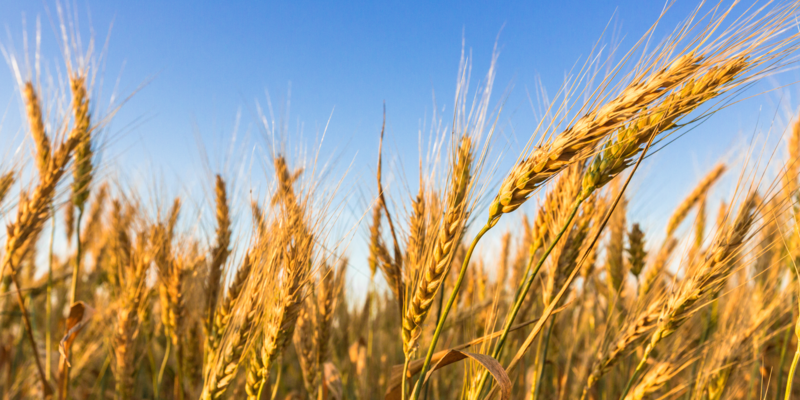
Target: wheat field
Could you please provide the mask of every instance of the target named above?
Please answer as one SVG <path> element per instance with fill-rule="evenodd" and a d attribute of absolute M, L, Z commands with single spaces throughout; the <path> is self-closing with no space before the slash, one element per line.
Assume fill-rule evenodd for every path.
<path fill-rule="evenodd" d="M 2 48 L 22 102 L 24 142 L 6 144 L 0 168 L 0 215 L 6 224 L 0 273 L 0 393 L 3 399 L 456 399 L 686 399 L 790 399 L 800 391 L 795 378 L 800 348 L 800 114 L 778 130 L 779 146 L 753 144 L 715 164 L 701 179 L 682 177 L 684 200 L 653 230 L 631 216 L 638 194 L 630 185 L 653 155 L 676 139 L 693 142 L 693 127 L 712 123 L 757 84 L 794 68 L 800 54 L 799 2 L 766 2 L 753 7 L 702 5 L 663 38 L 650 31 L 612 59 L 589 56 L 546 104 L 538 126 L 521 149 L 496 153 L 497 125 L 504 109 L 492 96 L 496 55 L 478 87 L 470 88 L 471 59 L 462 57 L 452 114 L 420 141 L 420 157 L 389 154 L 380 130 L 376 175 L 356 185 L 326 167 L 324 141 L 307 150 L 267 117 L 261 121 L 269 143 L 261 160 L 268 174 L 266 187 L 248 187 L 231 172 L 213 171 L 201 195 L 154 190 L 158 181 L 133 184 L 100 157 L 108 142 L 111 121 L 126 101 L 99 107 L 100 53 L 93 40 L 81 42 L 61 15 L 63 73 L 42 77 L 38 50 Z M 386 157 L 401 157 L 419 173 L 406 188 L 387 187 Z M 348 209 L 357 216 L 351 224 L 335 199 L 354 192 L 368 193 L 368 200 Z M 346 285 L 354 264 L 368 266 L 368 287 Z M 515 161 L 510 169 L 498 168 L 498 158 Z M 364 241 L 365 255 L 353 250 L 353 241 Z"/>

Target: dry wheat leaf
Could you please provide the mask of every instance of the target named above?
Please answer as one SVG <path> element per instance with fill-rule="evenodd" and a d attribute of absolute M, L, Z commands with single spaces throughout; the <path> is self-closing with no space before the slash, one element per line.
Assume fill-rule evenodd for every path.
<path fill-rule="evenodd" d="M 78 301 L 73 304 L 70 309 L 69 315 L 66 322 L 66 333 L 60 342 L 59 347 L 59 353 L 66 359 L 68 359 L 69 350 L 77 335 L 88 322 L 91 318 L 95 310 L 91 307 L 87 305 L 82 301 Z"/>
<path fill-rule="evenodd" d="M 451 351 L 458 351 L 500 336 L 503 331 L 497 331 L 490 334 L 453 347 L 449 349 L 442 350 L 433 354 L 431 360 L 432 363 L 438 363 Z M 399 364 L 392 367 L 391 373 L 386 393 L 385 394 L 387 400 L 392 399 L 399 399 L 400 393 L 401 377 L 403 368 L 403 364 Z M 421 371 L 424 362 L 424 358 L 420 358 L 409 363 L 407 376 L 412 377 Z M 513 326 L 508 331 L 513 332 L 536 322 L 540 319 L 536 318 Z M 553 311 L 552 315 L 559 313 L 568 307 L 573 302 L 569 299 L 564 305 Z M 460 360 L 454 360 L 450 362 L 455 362 Z M 352 351 L 353 346 L 351 346 L 351 355 Z M 446 365 L 442 364 L 440 368 Z"/>
<path fill-rule="evenodd" d="M 323 367 L 324 369 L 324 399 L 331 400 L 343 400 L 343 387 L 340 374 L 338 370 L 332 362 L 325 362 Z"/>
<path fill-rule="evenodd" d="M 425 382 L 429 379 L 435 371 L 448 365 L 455 363 L 464 359 L 469 358 L 481 364 L 495 379 L 499 386 L 501 396 L 501 400 L 511 399 L 511 394 L 512 384 L 505 370 L 499 362 L 489 355 L 464 352 L 450 349 L 446 351 L 438 360 L 427 373 L 425 377 Z M 392 379 L 384 400 L 400 400 L 401 396 L 400 386 L 399 382 L 393 386 L 395 375 L 393 370 Z M 402 374 L 401 370 L 398 375 Z"/>

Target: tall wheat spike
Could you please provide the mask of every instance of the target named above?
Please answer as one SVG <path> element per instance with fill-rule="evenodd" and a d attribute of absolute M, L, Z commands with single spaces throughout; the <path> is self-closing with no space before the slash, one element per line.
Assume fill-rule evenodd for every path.
<path fill-rule="evenodd" d="M 676 209 L 670 218 L 667 227 L 667 236 L 672 236 L 678 226 L 684 219 L 693 206 L 698 203 L 703 198 L 710 188 L 722 175 L 727 167 L 721 163 L 715 166 L 695 187 L 692 191 Z"/>
<path fill-rule="evenodd" d="M 428 254 L 405 313 L 403 320 L 403 329 L 402 333 L 404 352 L 407 354 L 415 348 L 422 332 L 422 326 L 429 312 L 434 298 L 442 284 L 451 264 L 454 253 L 455 246 L 460 240 L 465 222 L 466 204 L 471 175 L 473 156 L 473 145 L 469 136 L 463 136 L 461 140 L 453 162 L 451 179 L 449 185 L 446 202 L 447 206 L 444 217 L 438 229 L 438 233 L 432 251 Z"/>

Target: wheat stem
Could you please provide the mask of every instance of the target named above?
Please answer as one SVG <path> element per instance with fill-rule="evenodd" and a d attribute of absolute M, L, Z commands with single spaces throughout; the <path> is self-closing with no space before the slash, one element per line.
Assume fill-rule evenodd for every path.
<path fill-rule="evenodd" d="M 41 362 L 33 333 L 33 330 L 28 312 L 25 306 L 25 302 L 19 281 L 16 271 L 12 271 L 11 275 L 11 279 L 15 287 L 22 315 L 28 338 L 30 342 L 34 356 L 35 363 L 41 379 L 44 393 L 46 395 L 52 394 L 52 390 L 49 385 Z"/>
<path fill-rule="evenodd" d="M 518 294 L 512 309 L 508 315 L 501 335 L 496 343 L 491 356 L 496 359 L 499 357 L 512 325 L 537 274 L 543 264 L 571 224 L 584 199 L 578 197 L 565 223 L 538 261 L 531 275 L 526 274 L 526 278 Z M 488 378 L 488 373 L 484 371 L 475 392 L 477 397 L 483 389 Z M 528 264 L 529 270 L 533 260 L 536 249 L 532 249 Z"/>
<path fill-rule="evenodd" d="M 407 382 L 407 375 L 410 361 L 410 357 L 407 355 L 405 358 L 404 366 L 403 367 L 401 387 L 401 400 L 405 400 L 406 398 Z"/>
<path fill-rule="evenodd" d="M 800 342 L 798 348 L 795 353 L 790 369 L 785 393 L 785 400 L 789 400 L 791 397 L 793 382 L 793 380 L 798 362 L 800 359 Z"/>
<path fill-rule="evenodd" d="M 477 244 L 486 232 L 492 228 L 488 223 L 480 230 L 468 248 L 460 271 L 451 294 L 443 310 L 442 315 L 438 322 L 422 368 L 420 372 L 420 376 L 411 395 L 411 400 L 418 399 L 422 384 L 425 380 L 425 374 L 431 362 L 434 351 L 448 314 L 454 303 L 466 273 L 467 268 L 472 254 Z"/>
<path fill-rule="evenodd" d="M 788 351 L 788 347 L 791 337 L 790 335 L 791 333 L 789 329 L 785 329 L 784 336 L 782 342 L 780 359 L 777 370 L 778 374 L 777 381 L 777 387 L 780 388 L 783 378 L 783 369 L 785 361 L 786 356 Z M 774 398 L 775 400 L 779 400 L 780 392 L 779 390 L 776 390 Z"/>
<path fill-rule="evenodd" d="M 81 231 L 81 224 L 83 213 L 83 209 L 81 208 L 78 213 L 78 216 L 76 222 L 76 257 L 73 270 L 72 276 L 70 296 L 70 303 L 73 304 L 76 300 L 78 285 L 80 266 L 82 255 L 82 249 L 80 233 Z"/>
<path fill-rule="evenodd" d="M 45 307 L 46 307 L 45 334 L 45 360 L 46 376 L 49 382 L 52 376 L 51 365 L 52 361 L 51 359 L 52 337 L 51 327 L 52 305 L 53 268 L 55 225 L 55 220 L 54 217 L 51 221 L 51 232 L 49 245 L 48 262 L 48 270 L 46 294 Z M 51 204 L 51 214 L 55 216 L 55 209 Z"/>
<path fill-rule="evenodd" d="M 165 371 L 168 361 L 169 357 L 171 354 L 171 340 L 167 339 L 165 349 L 164 356 L 162 360 L 162 363 L 160 367 L 157 379 L 157 385 L 154 391 L 158 391 L 161 385 L 163 379 L 163 375 Z"/>
<path fill-rule="evenodd" d="M 542 384 L 542 380 L 544 376 L 544 371 L 546 363 L 548 348 L 549 341 L 555 324 L 555 317 L 550 321 L 547 333 L 543 341 L 543 349 L 541 353 L 541 357 L 539 369 L 537 378 L 535 382 L 534 391 L 533 395 L 532 400 L 536 400 L 538 398 L 541 391 Z"/>

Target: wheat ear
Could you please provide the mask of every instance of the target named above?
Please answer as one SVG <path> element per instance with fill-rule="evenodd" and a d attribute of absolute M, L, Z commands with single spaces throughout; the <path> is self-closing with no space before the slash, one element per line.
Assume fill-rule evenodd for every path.
<path fill-rule="evenodd" d="M 698 183 L 692 191 L 675 210 L 669 220 L 667 227 L 667 237 L 672 236 L 678 226 L 684 219 L 693 206 L 698 203 L 701 198 L 704 197 L 710 188 L 722 175 L 726 168 L 724 164 L 718 164 Z"/>
<path fill-rule="evenodd" d="M 472 157 L 472 143 L 470 137 L 464 136 L 461 141 L 452 170 L 452 176 L 447 196 L 447 202 L 448 208 L 439 227 L 433 250 L 424 262 L 424 266 L 416 283 L 414 292 L 403 318 L 403 347 L 406 354 L 415 349 L 422 331 L 422 326 L 430 310 L 434 297 L 441 286 L 445 276 L 450 267 L 456 245 L 460 240 L 465 225 L 467 198 L 471 177 Z"/>
<path fill-rule="evenodd" d="M 490 206 L 489 213 L 489 224 L 496 224 L 502 214 L 509 213 L 520 207 L 537 188 L 568 165 L 590 155 L 597 143 L 611 134 L 624 123 L 633 119 L 638 112 L 657 100 L 692 75 L 700 66 L 701 57 L 689 53 L 677 58 L 669 67 L 661 69 L 645 79 L 641 77 L 630 84 L 615 98 L 604 105 L 582 117 L 547 144 L 537 148 L 527 157 L 516 165 L 504 180 L 498 194 Z"/>
<path fill-rule="evenodd" d="M 709 294 L 718 292 L 723 286 L 732 272 L 730 264 L 731 260 L 741 248 L 746 238 L 754 219 L 754 212 L 757 202 L 757 194 L 751 193 L 742 205 L 734 223 L 731 227 L 725 229 L 718 241 L 708 252 L 703 262 L 689 269 L 691 275 L 684 279 L 679 288 L 668 297 L 660 313 L 657 327 L 651 336 L 640 362 L 629 380 L 623 393 L 626 394 L 644 366 L 651 353 L 660 341 L 674 333 L 702 304 L 700 300 Z"/>
<path fill-rule="evenodd" d="M 37 93 L 31 81 L 25 83 L 23 90 L 23 97 L 25 102 L 26 112 L 32 138 L 36 147 L 36 164 L 40 174 L 45 173 L 49 166 L 49 162 L 51 154 L 51 147 L 50 140 L 46 133 L 41 106 Z"/>
<path fill-rule="evenodd" d="M 205 329 L 207 337 L 213 336 L 212 332 L 213 328 L 215 313 L 220 290 L 223 267 L 229 254 L 229 245 L 231 240 L 230 213 L 226 190 L 225 182 L 221 176 L 217 174 L 215 182 L 216 224 L 217 222 L 216 237 L 216 242 L 211 252 L 211 259 L 208 267 L 207 280 L 205 289 L 206 295 L 206 304 Z"/>
<path fill-rule="evenodd" d="M 4 200 L 11 187 L 14 183 L 16 179 L 15 178 L 14 171 L 10 171 L 0 176 L 0 204 Z"/>

